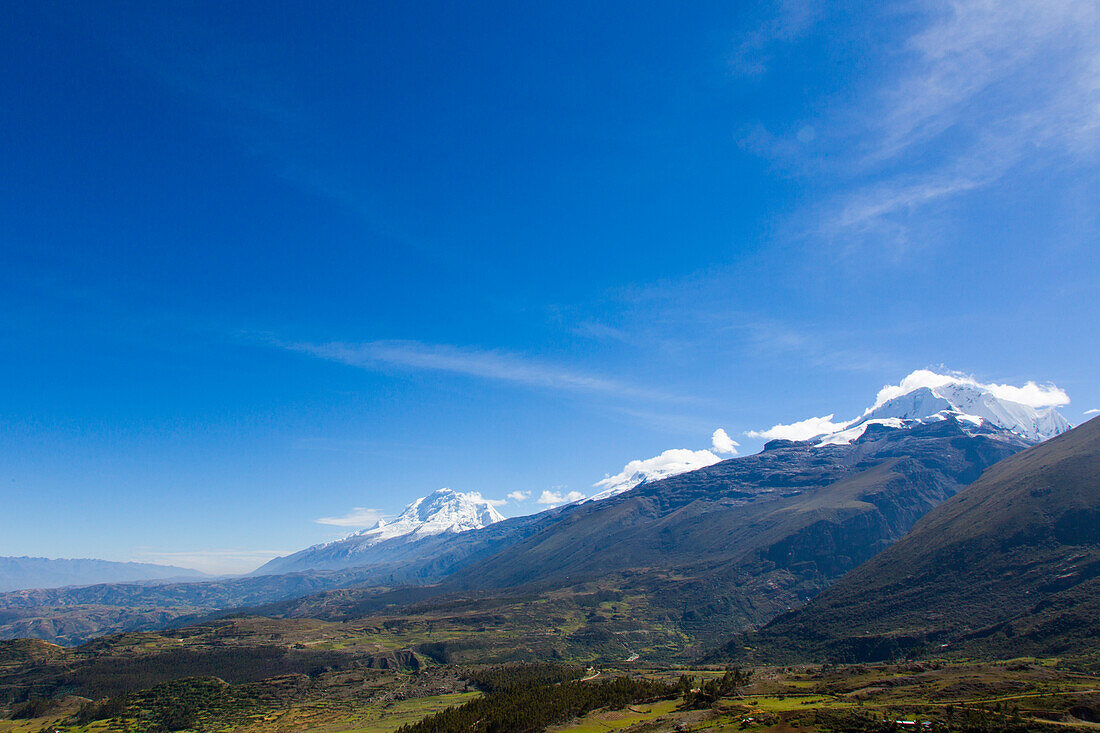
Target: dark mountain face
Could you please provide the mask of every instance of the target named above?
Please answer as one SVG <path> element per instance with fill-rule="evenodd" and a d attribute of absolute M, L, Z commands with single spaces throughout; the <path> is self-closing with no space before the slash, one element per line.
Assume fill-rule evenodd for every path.
<path fill-rule="evenodd" d="M 987 655 L 1071 655 L 1100 643 L 1100 496 L 1100 418 L 997 464 L 963 492 L 930 512 L 906 537 L 845 577 L 803 609 L 774 619 L 756 638 L 734 640 L 725 650 L 728 655 L 741 656 L 755 652 L 850 660 L 872 660 L 929 650 Z"/>
<path fill-rule="evenodd" d="M 852 445 L 812 446 L 806 443 L 773 442 L 760 454 L 725 461 L 709 467 L 645 485 L 611 499 L 576 506 L 556 522 L 478 564 L 476 570 L 460 572 L 453 581 L 472 587 L 498 587 L 633 568 L 726 567 L 750 561 L 790 571 L 811 570 L 825 577 L 834 577 L 869 557 L 905 533 L 929 509 L 953 495 L 995 463 L 1028 445 L 1009 433 L 987 430 L 972 436 L 952 420 L 900 430 L 874 427 Z"/>

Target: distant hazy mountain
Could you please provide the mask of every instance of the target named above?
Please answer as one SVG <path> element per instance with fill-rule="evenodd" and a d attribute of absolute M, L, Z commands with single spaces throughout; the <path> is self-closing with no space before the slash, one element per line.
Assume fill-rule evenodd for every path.
<path fill-rule="evenodd" d="M 453 535 L 483 528 L 501 521 L 505 518 L 478 493 L 464 493 L 445 488 L 416 500 L 407 506 L 400 516 L 391 521 L 380 519 L 375 525 L 340 540 L 314 546 L 288 556 L 272 559 L 253 574 L 266 575 L 307 570 L 330 570 L 378 564 L 411 557 L 410 552 L 424 540 L 441 536 L 445 540 Z M 434 542 L 423 547 L 436 548 L 440 543 Z"/>
<path fill-rule="evenodd" d="M 452 573 L 526 537 L 554 520 L 562 509 L 551 509 L 539 514 L 506 519 L 479 530 L 432 535 L 391 549 L 399 559 L 339 570 L 313 570 L 202 581 L 179 582 L 109 583 L 96 585 L 0 593 L 0 639 L 32 637 L 72 645 L 108 633 L 160 627 L 177 617 L 206 613 L 220 609 L 249 608 L 351 586 L 408 585 L 437 582 Z"/>
<path fill-rule="evenodd" d="M 940 654 L 956 650 L 971 655 L 1033 656 L 1070 656 L 1100 644 L 1100 444 L 1100 417 L 996 464 L 968 488 L 930 512 L 907 536 L 845 577 L 804 608 L 773 620 L 757 636 L 734 640 L 726 650 L 730 656 L 761 655 L 772 659 L 792 654 L 821 659 L 876 660 L 924 650 Z"/>
<path fill-rule="evenodd" d="M 32 588 L 55 588 L 69 586 L 193 577 L 203 577 L 203 573 L 179 567 L 128 562 L 115 562 L 92 559 L 51 559 L 36 557 L 0 557 L 0 592 Z"/>

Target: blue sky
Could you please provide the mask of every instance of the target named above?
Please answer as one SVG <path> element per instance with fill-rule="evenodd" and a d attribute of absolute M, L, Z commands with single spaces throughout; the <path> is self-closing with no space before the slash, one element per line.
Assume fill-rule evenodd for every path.
<path fill-rule="evenodd" d="M 1100 9 L 1094 2 L 917 2 L 894 3 L 381 3 L 292 5 L 200 3 L 16 3 L 3 27 L 0 282 L 0 488 L 0 553 L 161 561 L 234 571 L 350 530 L 314 521 L 364 508 L 388 514 L 442 485 L 502 499 L 510 492 L 594 493 L 593 484 L 629 462 L 673 448 L 705 449 L 720 426 L 752 453 L 762 444 L 744 433 L 816 415 L 858 415 L 880 388 L 919 368 L 939 365 L 1003 383 L 1052 382 L 1071 396 L 1063 412 L 1074 424 L 1099 405 Z M 534 498 L 500 507 L 506 515 L 537 510 Z"/>

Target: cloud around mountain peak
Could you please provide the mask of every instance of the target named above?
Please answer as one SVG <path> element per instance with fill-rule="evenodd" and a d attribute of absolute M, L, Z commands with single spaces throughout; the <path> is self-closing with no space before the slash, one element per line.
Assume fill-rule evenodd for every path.
<path fill-rule="evenodd" d="M 952 384 L 976 388 L 990 394 L 999 399 L 1017 403 L 1033 408 L 1056 407 L 1070 404 L 1070 399 L 1065 391 L 1052 384 L 1041 385 L 1029 380 L 1021 387 L 1006 384 L 982 383 L 972 376 L 958 373 L 939 373 L 926 369 L 920 369 L 909 374 L 897 385 L 885 385 L 878 393 L 875 404 L 864 413 L 868 414 L 890 400 L 922 388 L 934 389 Z"/>
<path fill-rule="evenodd" d="M 660 479 L 712 465 L 723 460 L 711 450 L 669 449 L 654 457 L 647 459 L 631 460 L 619 474 L 610 475 L 595 483 L 594 487 L 603 490 L 589 498 L 590 501 L 608 498 L 647 482 Z"/>
<path fill-rule="evenodd" d="M 862 434 L 862 427 L 870 422 L 894 423 L 901 420 L 933 418 L 942 411 L 951 411 L 972 418 L 977 424 L 984 420 L 1032 440 L 1043 440 L 1070 428 L 1069 424 L 1054 409 L 1071 402 L 1066 392 L 1051 383 L 1043 384 L 1028 380 L 1023 386 L 995 383 L 983 383 L 971 375 L 955 372 L 920 369 L 912 372 L 896 385 L 886 385 L 878 392 L 875 402 L 858 417 L 845 421 L 835 422 L 835 414 L 813 417 L 787 424 L 777 424 L 765 430 L 748 431 L 746 435 L 753 438 L 769 440 L 779 439 L 803 441 L 822 436 L 845 434 L 845 442 Z"/>

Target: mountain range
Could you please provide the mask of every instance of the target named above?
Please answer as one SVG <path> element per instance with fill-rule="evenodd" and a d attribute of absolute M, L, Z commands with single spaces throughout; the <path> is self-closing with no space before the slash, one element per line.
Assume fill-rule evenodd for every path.
<path fill-rule="evenodd" d="M 243 607 L 268 616 L 348 618 L 430 597 L 440 604 L 507 602 L 533 594 L 568 594 L 587 583 L 617 598 L 644 598 L 646 611 L 634 614 L 652 629 L 674 629 L 695 648 L 718 645 L 807 603 L 904 537 L 928 513 L 959 494 L 987 470 L 1040 441 L 1070 429 L 1057 411 L 1015 401 L 1013 393 L 963 378 L 915 372 L 898 388 L 886 388 L 861 416 L 800 440 L 772 439 L 759 454 L 723 460 L 706 450 L 679 459 L 644 462 L 601 483 L 599 495 L 532 515 L 505 519 L 481 495 L 444 489 L 412 502 L 398 518 L 378 523 L 345 538 L 273 560 L 250 577 L 148 586 L 121 584 L 0 594 L 0 636 L 26 635 L 72 642 L 98 634 Z M 164 618 L 151 622 L 148 609 L 157 608 Z"/>
<path fill-rule="evenodd" d="M 872 427 L 902 429 L 951 419 L 968 426 L 1001 429 L 1029 443 L 1044 440 L 1069 429 L 1069 423 L 1052 407 L 1039 409 L 995 395 L 988 387 L 960 377 L 918 371 L 906 377 L 919 385 L 897 396 L 885 391 L 863 415 L 809 441 L 816 446 L 851 444 Z M 393 522 L 382 519 L 373 526 L 336 541 L 314 546 L 267 563 L 254 574 L 273 574 L 298 571 L 342 569 L 416 558 L 436 552 L 439 547 L 457 539 L 454 535 L 483 528 L 504 519 L 494 507 L 479 494 L 442 489 L 409 504 Z M 706 470 L 722 460 L 710 451 L 673 450 L 648 461 L 634 461 L 620 474 L 596 483 L 601 492 L 579 502 L 588 503 L 606 500 L 645 485 L 685 473 Z M 421 540 L 442 535 L 442 541 L 425 545 Z"/>

